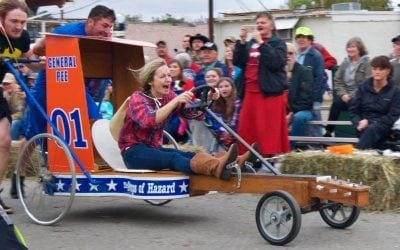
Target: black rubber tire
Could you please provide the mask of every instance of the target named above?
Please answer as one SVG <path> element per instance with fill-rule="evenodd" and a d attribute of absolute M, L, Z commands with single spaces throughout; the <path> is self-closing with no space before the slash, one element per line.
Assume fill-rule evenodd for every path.
<path fill-rule="evenodd" d="M 171 202 L 173 200 L 171 199 L 167 200 L 143 200 L 146 202 L 152 205 L 157 206 L 162 206 Z"/>
<path fill-rule="evenodd" d="M 301 213 L 300 208 L 292 195 L 285 191 L 277 190 L 266 194 L 261 198 L 257 206 L 256 215 L 256 219 L 257 227 L 262 237 L 272 245 L 284 245 L 292 241 L 299 233 L 301 226 Z M 281 228 L 286 231 L 282 236 L 280 233 Z M 273 206 L 269 206 L 273 203 Z"/>
<path fill-rule="evenodd" d="M 325 223 L 326 223 L 333 228 L 342 229 L 344 229 L 350 226 L 355 223 L 359 216 L 360 212 L 360 208 L 355 206 L 349 206 L 341 204 L 336 203 L 332 203 L 330 204 L 324 205 L 319 211 L 320 214 Z"/>

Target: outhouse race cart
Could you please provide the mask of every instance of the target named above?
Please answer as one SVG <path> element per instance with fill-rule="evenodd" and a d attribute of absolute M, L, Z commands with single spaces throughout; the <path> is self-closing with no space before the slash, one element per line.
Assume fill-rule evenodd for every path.
<path fill-rule="evenodd" d="M 137 69 L 144 65 L 144 56 L 143 47 L 155 47 L 150 43 L 113 38 L 103 38 L 64 36 L 48 34 L 46 39 L 46 52 L 47 104 L 45 116 L 48 121 L 48 133 L 38 135 L 30 139 L 24 146 L 17 163 L 17 175 L 25 175 L 25 194 L 23 195 L 18 181 L 18 192 L 25 211 L 31 220 L 42 225 L 51 225 L 60 221 L 69 210 L 75 196 L 124 196 L 137 199 L 142 199 L 154 205 L 163 205 L 174 199 L 206 194 L 209 191 L 263 194 L 256 208 L 256 223 L 261 236 L 270 243 L 276 245 L 283 245 L 293 240 L 298 234 L 301 224 L 301 214 L 313 211 L 319 211 L 323 220 L 333 228 L 345 228 L 351 225 L 357 220 L 361 207 L 368 205 L 368 186 L 335 179 L 325 176 L 284 175 L 275 169 L 246 143 L 244 144 L 253 151 L 262 163 L 271 169 L 271 173 L 242 174 L 239 167 L 228 182 L 214 177 L 199 175 L 186 175 L 182 173 L 171 171 L 130 170 L 125 167 L 115 140 L 111 135 L 108 121 L 101 119 L 89 119 L 87 104 L 89 96 L 85 89 L 85 79 L 111 79 L 113 88 L 112 103 L 118 108 L 134 90 L 140 87 L 129 71 L 129 68 Z M 206 105 L 200 105 L 201 112 L 210 112 Z M 169 136 L 170 145 L 177 146 Z"/>

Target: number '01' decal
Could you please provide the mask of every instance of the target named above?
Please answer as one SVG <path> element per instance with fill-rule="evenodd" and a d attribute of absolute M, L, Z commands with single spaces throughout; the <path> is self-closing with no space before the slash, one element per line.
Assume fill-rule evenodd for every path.
<path fill-rule="evenodd" d="M 58 130 L 62 136 L 64 134 L 64 139 L 67 145 L 71 145 L 71 135 L 74 134 L 76 138 L 73 141 L 74 148 L 87 148 L 88 144 L 87 140 L 83 138 L 83 131 L 81 118 L 80 109 L 77 108 L 68 113 L 67 113 L 62 109 L 56 107 L 51 114 L 51 120 Z"/>

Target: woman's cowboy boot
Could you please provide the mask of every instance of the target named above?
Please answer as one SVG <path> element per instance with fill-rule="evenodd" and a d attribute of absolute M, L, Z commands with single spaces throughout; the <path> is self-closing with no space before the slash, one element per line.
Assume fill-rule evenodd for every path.
<path fill-rule="evenodd" d="M 221 157 L 217 158 L 209 154 L 201 152 L 197 153 L 190 161 L 190 166 L 193 172 L 197 174 L 209 175 L 217 177 L 223 180 L 229 180 L 233 169 L 233 165 L 236 164 L 237 155 L 238 150 L 236 144 L 232 144 L 227 153 Z"/>
<path fill-rule="evenodd" d="M 238 156 L 237 159 L 237 163 L 241 168 L 242 172 L 247 173 L 254 173 L 258 172 L 254 169 L 255 164 L 256 165 L 258 158 L 250 151 L 248 151 L 243 154 Z M 214 154 L 215 157 L 220 158 L 226 155 L 226 152 L 218 152 Z M 259 150 L 259 146 L 257 143 L 253 143 L 251 146 L 254 150 L 258 152 Z"/>
<path fill-rule="evenodd" d="M 238 156 L 237 160 L 237 164 L 241 167 L 242 171 L 242 172 L 249 173 L 256 173 L 256 171 L 254 168 L 256 164 L 258 159 L 255 154 L 254 154 L 249 150 L 243 154 Z M 253 143 L 251 146 L 255 151 L 259 152 L 259 146 L 257 143 Z"/>

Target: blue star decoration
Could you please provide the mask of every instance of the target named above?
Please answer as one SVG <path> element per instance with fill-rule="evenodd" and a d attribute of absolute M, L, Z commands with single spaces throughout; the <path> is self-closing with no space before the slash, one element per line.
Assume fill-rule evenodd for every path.
<path fill-rule="evenodd" d="M 182 190 L 179 192 L 183 193 L 187 193 L 189 191 L 187 189 L 189 185 L 188 186 L 184 180 L 180 186 L 179 184 L 179 188 Z"/>
<path fill-rule="evenodd" d="M 64 188 L 64 184 L 66 184 L 62 182 L 60 178 L 57 184 L 56 182 L 57 190 L 58 191 L 65 191 L 63 190 Z"/>
<path fill-rule="evenodd" d="M 110 183 L 105 184 L 108 186 L 108 191 L 114 190 L 112 191 L 117 191 L 116 187 L 117 185 L 117 183 L 114 183 L 113 179 L 111 179 Z"/>

